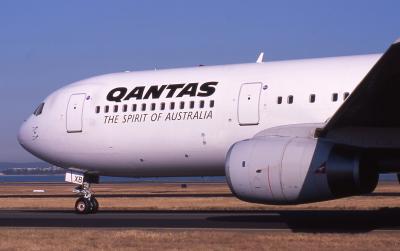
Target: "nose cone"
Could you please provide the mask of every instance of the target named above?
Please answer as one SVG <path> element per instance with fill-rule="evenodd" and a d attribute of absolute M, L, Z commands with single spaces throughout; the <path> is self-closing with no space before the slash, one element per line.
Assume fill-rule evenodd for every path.
<path fill-rule="evenodd" d="M 21 126 L 18 133 L 17 137 L 19 144 L 23 147 L 28 150 L 26 147 L 29 141 L 29 129 L 26 120 Z"/>
<path fill-rule="evenodd" d="M 34 149 L 35 148 L 37 148 L 37 138 L 37 133 L 35 127 L 31 124 L 31 119 L 27 119 L 21 126 L 18 133 L 17 137 L 18 141 L 23 148 L 29 152 L 35 155 L 36 155 Z"/>
<path fill-rule="evenodd" d="M 17 137 L 18 141 L 22 147 L 33 155 L 37 157 L 46 161 L 47 161 L 47 157 L 44 153 L 48 150 L 44 144 L 39 136 L 39 128 L 37 119 L 32 116 L 26 120 L 21 126 L 18 133 Z"/>

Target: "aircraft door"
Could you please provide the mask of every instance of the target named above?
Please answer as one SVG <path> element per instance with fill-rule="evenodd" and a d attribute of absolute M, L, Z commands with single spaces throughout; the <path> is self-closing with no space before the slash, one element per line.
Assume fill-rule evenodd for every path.
<path fill-rule="evenodd" d="M 242 85 L 239 93 L 238 106 L 238 121 L 240 125 L 257 125 L 259 122 L 259 105 L 260 95 L 262 83 L 247 83 Z"/>
<path fill-rule="evenodd" d="M 83 114 L 84 103 L 86 96 L 87 95 L 83 93 L 80 93 L 76 94 L 72 94 L 70 97 L 67 108 L 66 121 L 66 128 L 68 133 L 71 133 L 82 132 Z"/>

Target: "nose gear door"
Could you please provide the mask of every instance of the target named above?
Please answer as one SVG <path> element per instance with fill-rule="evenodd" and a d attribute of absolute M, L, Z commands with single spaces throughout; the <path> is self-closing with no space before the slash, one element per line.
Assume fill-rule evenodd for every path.
<path fill-rule="evenodd" d="M 87 95 L 83 93 L 80 93 L 76 94 L 72 94 L 70 97 L 67 108 L 66 121 L 66 128 L 68 133 L 73 133 L 82 132 L 83 116 L 84 103 L 86 96 Z"/>

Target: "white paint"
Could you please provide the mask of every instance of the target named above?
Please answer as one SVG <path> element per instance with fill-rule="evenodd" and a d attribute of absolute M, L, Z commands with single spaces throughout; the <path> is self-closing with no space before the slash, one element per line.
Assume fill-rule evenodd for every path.
<path fill-rule="evenodd" d="M 69 99 L 69 101 L 67 107 L 67 112 L 66 117 L 67 131 L 68 133 L 77 132 L 82 132 L 82 120 L 84 105 L 84 103 L 86 95 L 81 93 L 76 93 L 78 94 L 72 94 Z"/>
<path fill-rule="evenodd" d="M 262 63 L 263 61 L 264 56 L 264 52 L 261 52 L 256 62 L 257 63 Z"/>
<path fill-rule="evenodd" d="M 115 73 L 90 78 L 66 86 L 49 95 L 44 101 L 45 105 L 41 115 L 29 117 L 21 127 L 18 140 L 26 149 L 38 157 L 61 167 L 97 172 L 101 175 L 142 177 L 147 176 L 195 176 L 224 175 L 225 158 L 229 148 L 236 142 L 250 138 L 262 130 L 276 126 L 303 123 L 319 123 L 327 121 L 343 102 L 343 93 L 352 91 L 377 61 L 381 55 L 367 55 L 314 59 L 217 66 L 210 66 L 165 70 Z M 189 83 L 203 83 L 217 80 L 216 92 L 208 97 L 194 97 L 168 98 L 165 91 L 159 99 L 132 100 L 119 102 L 111 102 L 106 100 L 107 93 L 114 88 L 122 86 L 131 90 L 138 86 Z M 238 122 L 239 94 L 243 83 L 262 83 L 269 88 L 261 88 L 258 107 L 259 113 L 259 122 L 250 126 L 241 126 Z M 71 131 L 83 131 L 79 133 L 66 133 L 66 123 L 75 113 L 66 112 L 71 96 L 79 93 L 85 93 L 91 99 L 84 99 L 81 104 L 82 114 L 82 127 L 79 127 L 79 118 L 73 122 Z M 212 112 L 212 119 L 166 120 L 168 113 L 185 112 L 206 112 Z M 145 121 L 124 123 L 124 116 L 136 114 L 141 115 L 147 114 Z M 240 112 L 246 120 L 253 116 L 256 108 L 252 104 Z M 138 108 L 145 103 L 148 110 L 131 112 L 132 104 L 137 104 Z M 339 98 L 338 102 L 332 102 L 331 95 L 338 92 Z M 310 103 L 309 99 L 310 94 L 316 94 L 316 103 Z M 286 100 L 290 94 L 295 98 L 293 104 L 288 104 Z M 170 102 L 175 102 L 175 111 L 168 110 Z M 33 135 L 32 128 L 36 128 L 38 138 L 32 140 Z M 160 111 L 161 102 L 167 104 L 167 110 Z M 195 101 L 195 108 L 190 110 L 189 105 L 191 101 Z M 124 104 L 128 105 L 129 112 L 122 112 Z M 104 106 L 109 106 L 110 113 L 104 114 Z M 185 108 L 181 110 L 179 106 L 181 101 L 185 102 Z M 205 108 L 199 108 L 200 101 L 205 101 Z M 277 104 L 278 95 L 282 97 L 283 103 Z M 105 123 L 105 115 L 114 117 Z M 118 112 L 113 112 L 113 105 L 118 105 Z M 153 103 L 157 106 L 154 111 L 149 110 Z M 213 108 L 208 107 L 211 101 L 216 102 Z M 96 106 L 100 106 L 102 112 L 96 113 Z M 153 114 L 155 121 L 150 120 Z"/>
<path fill-rule="evenodd" d="M 68 182 L 81 185 L 83 184 L 84 178 L 83 174 L 78 172 L 71 171 L 67 171 L 65 175 L 65 181 Z"/>
<path fill-rule="evenodd" d="M 259 112 L 260 96 L 261 88 L 262 84 L 260 83 L 248 83 L 242 85 L 239 93 L 238 114 L 238 121 L 240 125 L 258 125 L 260 118 Z"/>

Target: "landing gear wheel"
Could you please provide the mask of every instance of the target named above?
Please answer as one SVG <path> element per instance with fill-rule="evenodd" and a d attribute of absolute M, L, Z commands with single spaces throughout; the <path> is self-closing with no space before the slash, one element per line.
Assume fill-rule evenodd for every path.
<path fill-rule="evenodd" d="M 76 171 L 72 171 L 66 172 L 65 180 L 79 185 L 72 191 L 77 194 L 78 198 L 75 204 L 75 212 L 78 214 L 86 214 L 97 213 L 99 206 L 99 204 L 94 195 L 91 191 L 90 186 L 91 188 L 91 183 L 99 184 L 99 176 L 96 174 L 91 174 L 83 172 L 83 173 Z"/>
<path fill-rule="evenodd" d="M 96 213 L 98 211 L 99 205 L 99 204 L 97 200 L 93 195 L 90 199 L 91 203 L 91 213 Z"/>
<path fill-rule="evenodd" d="M 78 199 L 75 204 L 75 212 L 79 214 L 86 214 L 90 213 L 92 205 L 91 204 L 89 200 L 83 197 L 82 197 Z"/>

